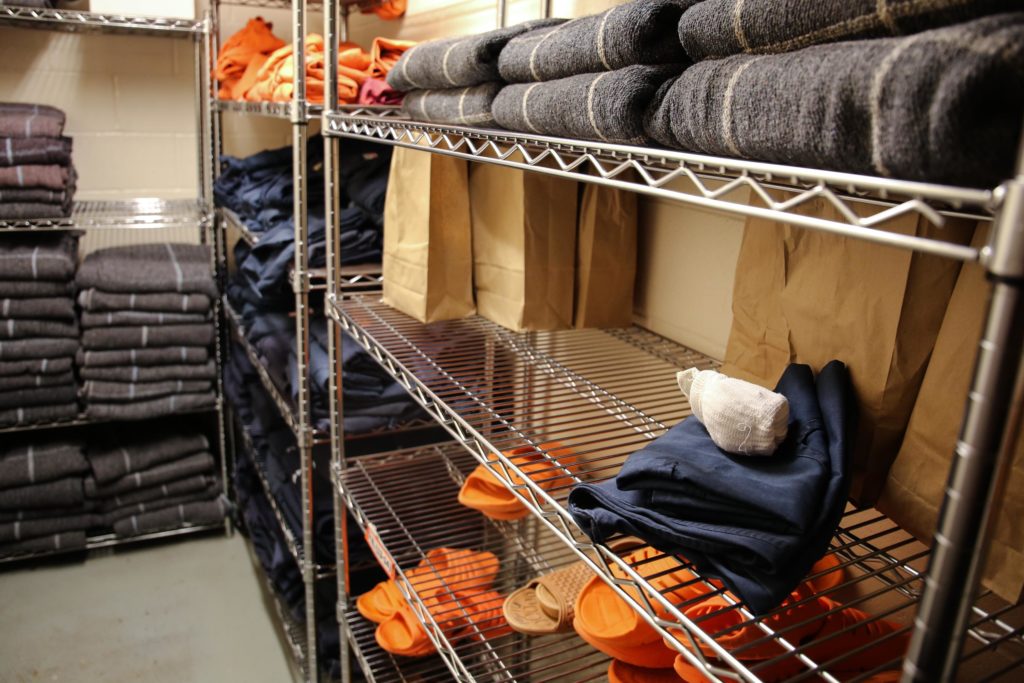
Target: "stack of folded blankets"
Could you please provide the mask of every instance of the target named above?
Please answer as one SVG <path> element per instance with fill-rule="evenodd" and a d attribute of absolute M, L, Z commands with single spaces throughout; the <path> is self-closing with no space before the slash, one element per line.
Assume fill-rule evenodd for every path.
<path fill-rule="evenodd" d="M 217 289 L 211 273 L 210 251 L 203 245 L 161 243 L 115 247 L 90 253 L 83 262 L 77 276 L 82 328 L 82 348 L 77 359 L 83 384 L 81 394 L 87 416 L 96 419 L 137 420 L 213 408 L 216 400 L 213 384 L 217 373 L 210 349 L 216 334 L 210 311 Z"/>
<path fill-rule="evenodd" d="M 288 102 L 294 99 L 296 70 L 294 48 L 273 34 L 272 25 L 259 17 L 252 19 L 239 31 L 228 38 L 221 48 L 213 73 L 214 78 L 220 82 L 219 98 L 260 102 Z M 401 98 L 383 84 L 383 79 L 403 51 L 412 46 L 411 42 L 376 38 L 369 53 L 354 43 L 343 43 L 339 46 L 338 73 L 339 103 L 389 103 Z M 325 76 L 325 49 L 323 37 L 314 33 L 306 36 L 303 44 L 306 88 L 304 96 L 309 103 L 320 104 L 324 102 Z M 404 6 L 381 9 L 390 15 L 401 16 Z"/>
<path fill-rule="evenodd" d="M 66 117 L 63 111 L 46 105 L 14 103 L 0 103 L 0 220 L 8 220 L 65 217 L 70 215 L 77 177 L 71 159 L 72 139 L 62 135 Z"/>
<path fill-rule="evenodd" d="M 83 482 L 90 466 L 83 454 L 82 443 L 68 439 L 41 441 L 34 439 L 30 442 L 4 443 L 0 448 L 0 557 L 54 551 L 80 549 L 86 547 L 86 530 L 104 526 L 104 521 L 96 506 L 85 500 Z"/>
<path fill-rule="evenodd" d="M 208 440 L 202 434 L 191 432 L 177 424 L 155 425 L 149 423 L 127 431 L 121 430 L 89 445 L 85 454 L 91 474 L 84 480 L 84 496 L 103 516 L 104 524 L 121 538 L 189 526 L 204 526 L 221 522 L 227 513 L 226 503 L 220 497 L 221 487 L 215 475 L 215 461 L 209 450 Z"/>
<path fill-rule="evenodd" d="M 79 331 L 74 308 L 73 283 L 77 261 L 77 236 L 69 233 L 39 234 L 15 233 L 0 239 L 0 427 L 74 419 L 79 413 L 76 382 L 73 372 L 73 359 L 79 347 Z"/>

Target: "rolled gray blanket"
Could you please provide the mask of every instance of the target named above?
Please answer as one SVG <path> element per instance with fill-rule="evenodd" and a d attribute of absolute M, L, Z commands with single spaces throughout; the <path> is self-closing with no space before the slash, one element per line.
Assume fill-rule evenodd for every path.
<path fill-rule="evenodd" d="M 113 526 L 117 521 L 130 516 L 153 512 L 180 505 L 194 502 L 215 500 L 221 492 L 219 485 L 211 485 L 207 489 L 194 493 L 166 498 L 161 498 L 148 502 L 142 502 L 116 508 L 109 511 L 103 517 L 105 526 Z"/>
<path fill-rule="evenodd" d="M 0 453 L 0 488 L 28 485 L 82 474 L 89 471 L 89 464 L 83 455 L 81 443 L 56 441 L 13 448 Z"/>
<path fill-rule="evenodd" d="M 65 113 L 57 108 L 45 105 L 17 103 L 0 103 L 0 137 L 19 138 L 45 137 L 56 138 L 62 136 L 65 120 Z"/>
<path fill-rule="evenodd" d="M 496 123 L 492 113 L 493 101 L 503 85 L 499 83 L 489 83 L 483 85 L 459 89 L 443 90 L 420 90 L 407 93 L 402 104 L 403 112 L 409 117 L 417 120 L 435 123 L 446 123 L 480 127 L 495 127 Z"/>
<path fill-rule="evenodd" d="M 198 493 L 218 485 L 216 479 L 209 475 L 194 475 L 162 484 L 133 491 L 103 500 L 101 510 L 107 513 L 124 506 L 140 503 L 155 501 L 172 497 Z"/>
<path fill-rule="evenodd" d="M 12 409 L 0 409 L 0 427 L 5 427 L 50 422 L 57 422 L 73 420 L 79 416 L 79 410 L 77 402 L 70 402 L 59 405 L 44 405 L 25 407 L 20 407 Z"/>
<path fill-rule="evenodd" d="M 115 292 L 109 292 L 94 288 L 87 288 L 78 293 L 78 302 L 84 311 L 118 311 L 131 310 L 156 312 L 207 313 L 211 310 L 211 297 L 201 294 L 153 293 L 145 294 L 126 294 Z"/>
<path fill-rule="evenodd" d="M 195 502 L 131 516 L 118 520 L 114 525 L 114 532 L 121 537 L 127 537 L 188 526 L 202 526 L 215 524 L 223 520 L 228 511 L 227 505 L 221 497 L 211 501 Z"/>
<path fill-rule="evenodd" d="M 93 419 L 128 420 L 139 420 L 197 411 L 213 408 L 216 404 L 215 395 L 211 392 L 205 393 L 183 394 L 131 403 L 90 403 L 86 405 L 85 413 L 88 418 Z"/>
<path fill-rule="evenodd" d="M 0 320 L 0 339 L 19 339 L 45 337 L 55 338 L 60 337 L 72 337 L 77 339 L 79 335 L 77 321 L 43 320 L 6 318 L 5 320 Z"/>
<path fill-rule="evenodd" d="M 203 364 L 164 365 L 144 366 L 106 366 L 102 367 L 86 366 L 80 368 L 80 374 L 83 380 L 109 381 L 116 382 L 157 382 L 177 380 L 213 380 L 216 376 L 216 370 L 215 363 L 211 360 Z"/>
<path fill-rule="evenodd" d="M 209 314 L 199 313 L 179 313 L 136 311 L 118 311 L 94 312 L 84 311 L 81 316 L 81 324 L 83 328 L 89 328 L 105 326 L 128 326 L 178 324 L 194 324 L 206 322 L 210 320 Z"/>
<path fill-rule="evenodd" d="M 33 376 L 38 375 L 59 375 L 68 372 L 72 369 L 72 357 L 62 357 L 52 359 L 48 358 L 11 361 L 0 361 L 0 377 L 7 377 L 25 375 Z"/>
<path fill-rule="evenodd" d="M 45 508 L 71 507 L 80 504 L 84 501 L 83 481 L 82 477 L 68 477 L 66 478 L 30 485 L 0 489 L 0 509 L 13 510 L 24 508 L 40 509 Z"/>
<path fill-rule="evenodd" d="M 200 452 L 154 466 L 144 470 L 131 472 L 111 482 L 100 484 L 92 477 L 85 478 L 84 487 L 85 495 L 89 498 L 108 498 L 140 489 L 150 487 L 194 475 L 212 472 L 215 464 L 213 457 L 207 452 Z"/>
<path fill-rule="evenodd" d="M 0 271 L 0 297 L 21 299 L 26 298 L 61 296 L 71 295 L 74 291 L 74 283 L 70 281 L 38 281 L 6 279 Z"/>
<path fill-rule="evenodd" d="M 147 433 L 142 431 L 124 436 L 114 434 L 111 438 L 111 442 L 100 445 L 91 445 L 85 454 L 97 484 L 105 484 L 133 472 L 145 470 L 159 464 L 209 449 L 208 439 L 203 434 L 180 434 L 167 430 Z"/>
<path fill-rule="evenodd" d="M 668 80 L 679 73 L 682 66 L 633 66 L 610 72 L 580 75 L 549 82 L 505 86 L 494 100 L 493 112 L 498 124 L 507 129 L 550 135 L 599 140 L 616 143 L 642 144 L 648 140 L 644 132 L 644 114 L 659 88 Z"/>
<path fill-rule="evenodd" d="M 194 325 L 169 325 L 110 327 L 94 328 L 83 331 L 81 340 L 83 349 L 123 349 L 180 346 L 206 346 L 212 343 L 214 338 L 214 326 L 210 323 Z"/>
<path fill-rule="evenodd" d="M 171 380 L 156 382 L 116 382 L 96 380 L 86 380 L 81 391 L 81 398 L 87 402 L 125 402 L 146 399 L 158 398 L 174 394 L 212 391 L 212 382 L 206 381 Z"/>
<path fill-rule="evenodd" d="M 21 541 L 0 545 L 0 556 L 11 557 L 46 552 L 83 550 L 87 545 L 87 538 L 84 531 L 69 531 L 47 536 L 42 536 Z"/>
<path fill-rule="evenodd" d="M 29 164 L 48 164 L 69 165 L 71 161 L 72 139 L 68 137 L 47 137 L 13 138 L 0 138 L 0 166 L 13 166 Z"/>
<path fill-rule="evenodd" d="M 36 338 L 32 339 L 24 339 L 0 341 L 0 360 L 18 360 L 44 358 L 53 358 L 67 356 L 73 356 L 79 348 L 79 340 L 68 338 Z"/>
<path fill-rule="evenodd" d="M 420 43 L 405 51 L 386 77 L 388 85 L 395 90 L 404 91 L 462 88 L 501 80 L 498 70 L 498 57 L 509 40 L 528 31 L 565 23 L 565 19 L 539 19 L 483 33 Z"/>
<path fill-rule="evenodd" d="M 0 187 L 36 187 L 57 190 L 63 190 L 68 186 L 71 177 L 69 167 L 51 164 L 35 164 L 6 167 L 0 166 Z"/>
<path fill-rule="evenodd" d="M 56 404 L 73 403 L 78 393 L 77 385 L 73 381 L 63 385 L 34 388 L 26 388 L 0 392 L 0 410 L 22 407 L 27 408 L 37 406 L 46 406 Z"/>
<path fill-rule="evenodd" d="M 534 30 L 510 40 L 499 56 L 499 71 L 502 79 L 510 83 L 554 80 L 576 75 L 612 71 L 633 65 L 678 64 L 688 61 L 677 36 L 677 26 L 684 10 L 699 0 L 639 0 L 614 7 L 602 13 L 575 19 L 555 27 Z"/>
<path fill-rule="evenodd" d="M 902 37 L 817 45 L 794 53 L 758 56 L 739 55 L 700 63 L 686 70 L 670 87 L 663 88 L 650 111 L 646 129 L 652 138 L 666 145 L 703 153 L 900 178 L 989 187 L 1012 175 L 1024 106 L 1024 13 L 991 16 L 963 24 Z"/>
<path fill-rule="evenodd" d="M 25 202 L 8 202 L 0 203 L 0 219 L 7 220 L 35 219 L 40 218 L 61 218 L 70 215 L 70 205 L 53 203 Z"/>
<path fill-rule="evenodd" d="M 822 2 L 818 0 L 703 0 L 686 11 L 679 22 L 679 37 L 686 52 L 695 61 L 718 58 L 741 53 L 759 54 L 789 52 L 822 43 L 911 34 L 930 29 L 971 20 L 989 14 L 1021 8 L 1020 0 L 864 0 L 845 0 L 841 2 Z"/>
<path fill-rule="evenodd" d="M 0 523 L 0 543 L 11 543 L 71 531 L 83 531 L 93 528 L 110 526 L 105 520 L 104 516 L 91 513 L 82 513 L 73 516 L 55 517 L 5 523 Z"/>
<path fill-rule="evenodd" d="M 12 236 L 0 242 L 0 280 L 41 280 L 66 282 L 73 278 L 77 262 L 77 237 L 66 234 L 46 235 Z M 63 293 L 67 289 L 62 289 L 58 293 Z M 4 297 L 14 296 L 4 293 Z"/>
<path fill-rule="evenodd" d="M 81 366 L 86 366 L 95 368 L 117 366 L 156 366 L 172 364 L 206 364 L 210 359 L 209 350 L 205 347 L 179 346 L 181 347 L 162 347 L 146 349 L 135 348 L 131 349 L 120 349 L 105 351 L 87 350 L 79 350 L 76 356 L 76 362 Z M 93 379 L 104 379 L 101 377 L 93 377 Z M 130 379 L 121 381 L 136 381 Z"/>
<path fill-rule="evenodd" d="M 0 298 L 0 321 L 5 318 L 48 319 L 75 320 L 74 301 L 71 297 L 45 297 L 41 298 Z"/>
<path fill-rule="evenodd" d="M 75 384 L 75 377 L 70 370 L 64 373 L 54 374 L 27 374 L 4 376 L 0 374 L 0 392 L 5 392 L 28 388 L 51 387 L 63 385 Z"/>
<path fill-rule="evenodd" d="M 211 260 L 209 248 L 203 245 L 162 243 L 121 246 L 94 251 L 86 256 L 77 272 L 76 281 L 79 289 L 98 288 L 110 292 L 141 293 L 201 293 L 214 298 L 218 293 L 211 272 Z"/>

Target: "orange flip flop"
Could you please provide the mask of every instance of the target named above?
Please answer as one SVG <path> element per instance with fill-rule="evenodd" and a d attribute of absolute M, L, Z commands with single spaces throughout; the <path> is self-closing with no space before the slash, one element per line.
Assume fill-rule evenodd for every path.
<path fill-rule="evenodd" d="M 613 641 L 607 641 L 596 637 L 591 633 L 580 627 L 580 621 L 578 617 L 572 622 L 579 637 L 594 648 L 612 658 L 636 667 L 654 669 L 664 669 L 671 666 L 677 653 L 666 645 L 660 638 L 640 645 L 630 646 L 621 646 Z"/>
<path fill-rule="evenodd" d="M 633 666 L 619 660 L 613 660 L 607 672 L 609 683 L 679 683 L 680 678 L 673 668 L 653 669 Z"/>
<path fill-rule="evenodd" d="M 513 520 L 525 517 L 529 510 L 504 486 L 486 466 L 480 464 L 466 479 L 459 493 L 458 500 L 462 505 L 479 511 L 491 519 L 500 520 Z M 506 456 L 524 473 L 546 490 L 571 486 L 575 480 L 553 464 L 549 458 L 571 471 L 577 460 L 571 451 L 557 442 L 540 444 L 540 449 L 546 452 L 547 456 L 530 446 L 522 447 L 505 452 Z M 513 475 L 513 483 L 518 484 L 524 483 L 522 478 Z"/>
<path fill-rule="evenodd" d="M 825 555 L 814 564 L 808 574 L 810 583 L 815 594 L 824 592 L 841 584 L 845 576 L 845 571 L 841 564 L 840 558 L 833 552 Z"/>
<path fill-rule="evenodd" d="M 825 664 L 829 670 L 833 669 L 850 672 L 871 670 L 903 657 L 909 644 L 910 634 L 906 632 L 896 635 L 891 635 L 901 628 L 900 624 L 889 620 L 873 618 L 870 614 L 853 607 L 843 607 L 840 603 L 822 596 L 819 600 L 826 610 L 834 610 L 822 620 L 823 624 L 813 641 L 806 649 L 806 654 L 820 664 Z M 837 662 L 834 666 L 827 666 L 829 662 L 868 644 L 872 646 Z"/>
<path fill-rule="evenodd" d="M 435 649 L 421 623 L 415 615 L 410 607 L 404 606 L 383 622 L 379 624 L 375 632 L 375 639 L 380 647 L 389 653 L 410 657 L 420 657 L 433 653 Z"/>
<path fill-rule="evenodd" d="M 438 588 L 423 598 L 425 606 L 449 642 L 454 643 L 479 631 L 482 636 L 488 639 L 496 638 L 511 632 L 504 620 L 500 610 L 505 597 L 493 591 L 474 594 L 453 593 Z M 410 657 L 419 657 L 433 653 L 435 649 L 423 625 L 417 618 L 411 607 L 405 606 L 379 625 L 375 633 L 375 639 L 382 649 L 390 653 Z"/>
<path fill-rule="evenodd" d="M 364 618 L 375 623 L 381 623 L 401 609 L 406 606 L 406 601 L 394 581 L 388 580 L 379 583 L 370 590 L 357 598 L 356 603 L 357 610 Z"/>

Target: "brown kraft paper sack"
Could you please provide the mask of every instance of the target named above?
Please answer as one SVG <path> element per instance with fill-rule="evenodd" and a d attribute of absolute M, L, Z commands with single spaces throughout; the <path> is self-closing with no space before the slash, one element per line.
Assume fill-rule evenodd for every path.
<path fill-rule="evenodd" d="M 577 186 L 575 182 L 488 164 L 472 166 L 470 173 L 470 200 L 472 216 L 474 283 L 478 314 L 514 331 L 563 329 L 573 326 L 573 312 L 577 200 Z"/>
<path fill-rule="evenodd" d="M 925 542 L 929 543 L 936 526 L 973 376 L 974 363 L 983 328 L 990 288 L 979 264 L 967 264 L 962 269 L 946 313 L 898 456 L 891 469 L 878 507 L 901 526 Z M 984 585 L 1009 602 L 1016 603 L 1022 596 L 1024 585 L 1024 527 L 1019 523 L 1024 516 L 1024 447 L 1023 438 L 1017 442 L 1002 501 L 993 506 L 995 518 L 987 566 L 983 576 Z M 974 245 L 980 248 L 985 245 L 988 231 L 985 225 L 978 230 Z"/>
<path fill-rule="evenodd" d="M 593 184 L 583 184 L 577 235 L 575 303 L 574 324 L 576 328 L 603 328 L 626 327 L 632 324 L 637 254 L 637 196 L 633 193 Z"/>
<path fill-rule="evenodd" d="M 467 168 L 466 161 L 396 146 L 393 154 L 384 214 L 383 299 L 385 303 L 423 322 L 461 318 L 475 313 L 472 286 L 472 251 Z"/>
<path fill-rule="evenodd" d="M 806 363 L 816 370 L 835 357 L 848 365 L 858 400 L 858 427 L 851 458 L 852 498 L 863 506 L 875 503 L 899 448 L 959 269 L 959 262 L 795 227 L 766 219 L 748 218 L 737 266 L 733 305 L 734 317 L 722 372 L 772 387 L 790 362 Z M 939 237 L 966 244 L 972 235 L 973 223 L 949 219 L 941 231 L 910 214 L 888 221 L 882 228 L 900 234 Z M 800 213 L 838 221 L 845 221 L 828 201 L 820 198 L 797 209 Z M 853 203 L 854 211 L 878 210 Z"/>

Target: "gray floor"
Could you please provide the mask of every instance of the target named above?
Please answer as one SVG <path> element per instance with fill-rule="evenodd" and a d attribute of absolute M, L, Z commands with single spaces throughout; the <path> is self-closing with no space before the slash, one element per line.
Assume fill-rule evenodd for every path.
<path fill-rule="evenodd" d="M 295 676 L 274 623 L 242 537 L 237 534 L 230 538 L 216 535 L 122 551 L 77 562 L 0 573 L 0 682 L 38 683 L 43 681 L 181 683 L 291 683 Z"/>

